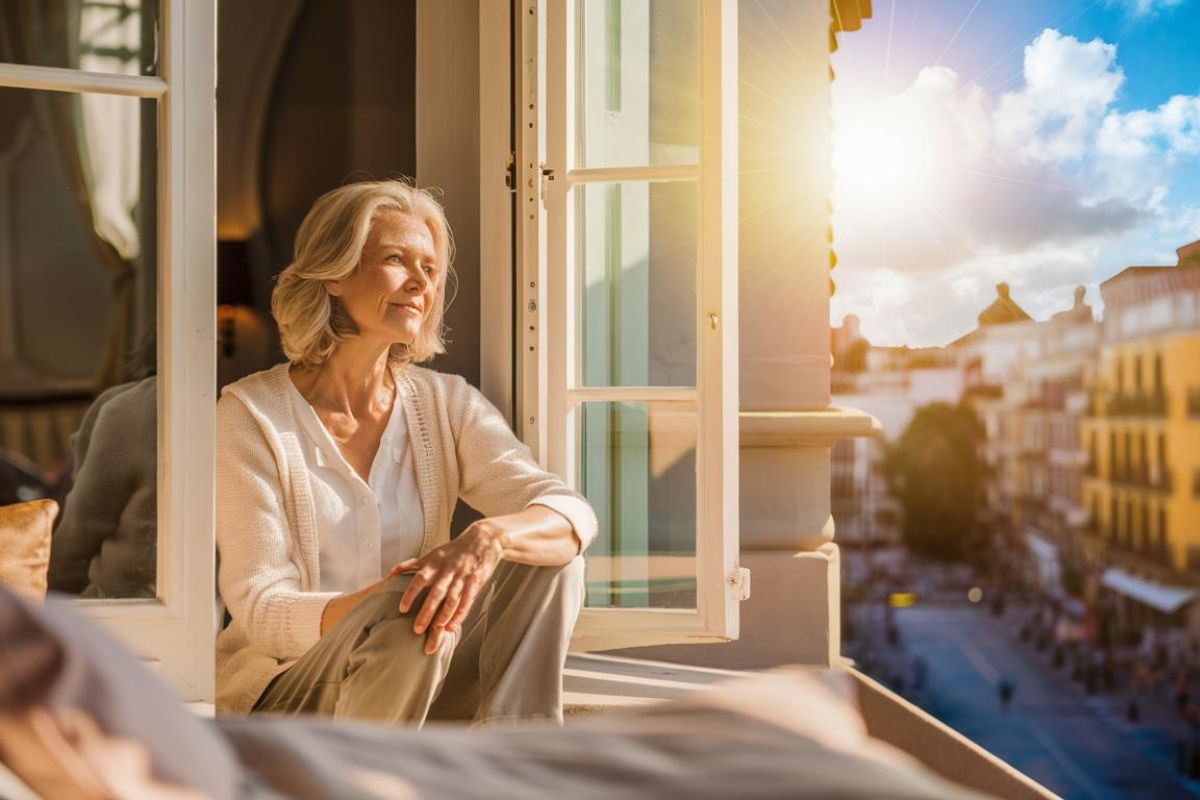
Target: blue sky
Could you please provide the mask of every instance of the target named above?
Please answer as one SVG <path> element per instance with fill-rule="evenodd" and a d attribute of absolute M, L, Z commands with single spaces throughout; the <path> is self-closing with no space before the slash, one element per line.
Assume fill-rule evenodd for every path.
<path fill-rule="evenodd" d="M 944 344 L 973 327 L 975 314 L 994 297 L 995 282 L 1012 283 L 1014 297 L 1038 319 L 1070 304 L 1073 286 L 1084 283 L 1094 304 L 1099 304 L 1098 282 L 1131 264 L 1174 264 L 1174 248 L 1200 238 L 1200 0 L 874 0 L 874 16 L 859 31 L 843 36 L 834 58 L 835 182 L 835 246 L 839 255 L 832 315 L 836 324 L 846 312 L 860 315 L 866 335 L 878 344 Z"/>

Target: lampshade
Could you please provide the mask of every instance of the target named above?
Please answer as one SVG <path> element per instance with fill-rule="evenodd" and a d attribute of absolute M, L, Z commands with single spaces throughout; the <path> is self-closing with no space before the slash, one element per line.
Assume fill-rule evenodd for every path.
<path fill-rule="evenodd" d="M 254 301 L 251 274 L 248 242 L 244 240 L 219 240 L 217 248 L 217 297 L 218 305 L 243 306 L 252 306 Z"/>

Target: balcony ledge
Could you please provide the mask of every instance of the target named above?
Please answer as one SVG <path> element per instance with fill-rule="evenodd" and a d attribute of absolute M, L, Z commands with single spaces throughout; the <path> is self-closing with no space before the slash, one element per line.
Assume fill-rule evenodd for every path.
<path fill-rule="evenodd" d="M 855 409 L 833 407 L 818 411 L 740 412 L 740 447 L 814 447 L 829 446 L 842 439 L 880 436 L 883 431 L 881 423 L 869 414 Z"/>
<path fill-rule="evenodd" d="M 840 668 L 824 674 L 848 674 L 856 688 L 857 702 L 869 734 L 905 752 L 948 780 L 1004 800 L 1055 800 L 1056 795 L 983 748 L 858 671 L 846 660 Z M 564 709 L 568 725 L 575 719 L 680 698 L 693 691 L 705 690 L 715 683 L 754 673 L 589 653 L 572 653 L 568 658 L 564 678 Z"/>

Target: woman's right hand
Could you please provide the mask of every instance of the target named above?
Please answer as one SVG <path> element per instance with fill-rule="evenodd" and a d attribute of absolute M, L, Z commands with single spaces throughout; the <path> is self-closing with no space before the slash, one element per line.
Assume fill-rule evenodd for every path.
<path fill-rule="evenodd" d="M 390 573 L 377 582 L 355 592 L 340 595 L 329 600 L 323 609 L 320 625 L 320 632 L 322 636 L 334 627 L 361 602 L 366 598 L 380 589 L 392 577 Z"/>

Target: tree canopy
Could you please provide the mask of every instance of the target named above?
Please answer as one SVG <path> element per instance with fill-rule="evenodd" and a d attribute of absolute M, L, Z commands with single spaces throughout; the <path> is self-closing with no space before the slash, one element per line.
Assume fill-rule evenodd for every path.
<path fill-rule="evenodd" d="M 904 432 L 896 442 L 888 447 L 885 459 L 885 473 L 890 490 L 902 507 L 901 535 L 910 550 L 916 554 L 943 560 L 962 560 L 979 553 L 984 545 L 978 515 L 985 488 L 985 466 L 978 451 L 983 439 L 982 427 L 971 406 L 934 403 L 918 409 Z"/>

